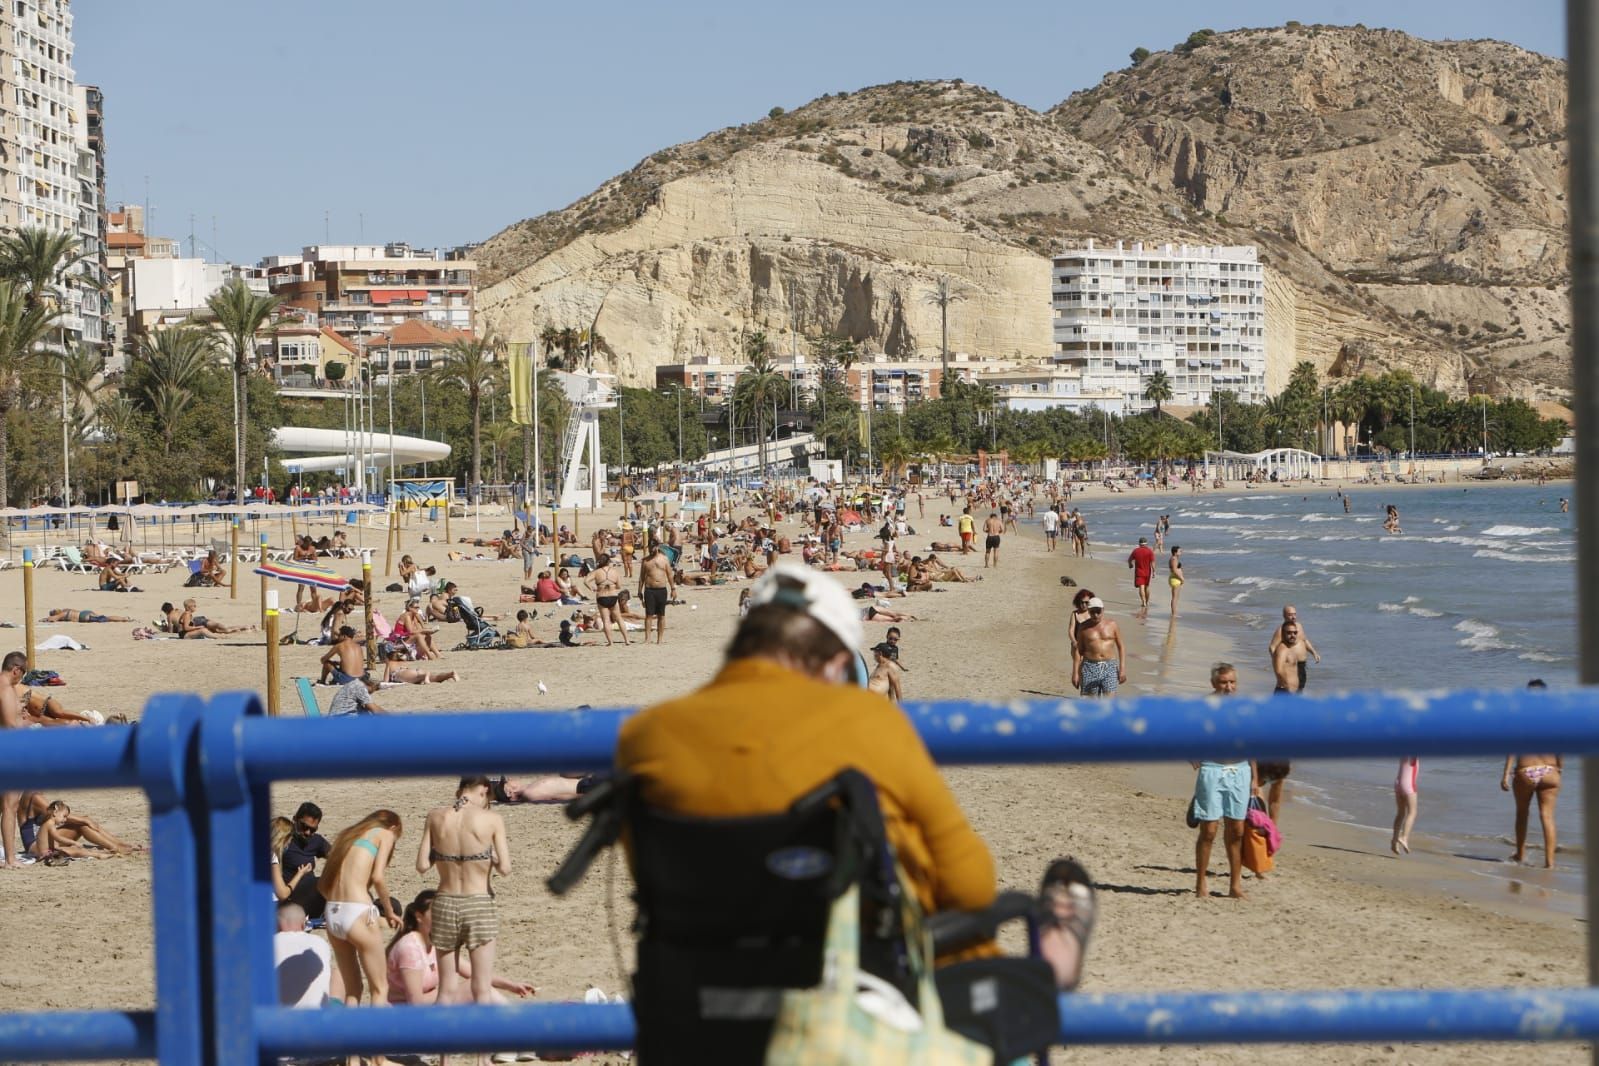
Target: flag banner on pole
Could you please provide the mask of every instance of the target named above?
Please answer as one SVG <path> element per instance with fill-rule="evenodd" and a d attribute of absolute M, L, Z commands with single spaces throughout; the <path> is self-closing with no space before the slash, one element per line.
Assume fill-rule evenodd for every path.
<path fill-rule="evenodd" d="M 868 413 L 863 409 L 857 410 L 858 420 L 858 434 L 859 440 L 863 443 L 870 439 L 870 425 Z"/>
<path fill-rule="evenodd" d="M 333 591 L 341 591 L 349 585 L 349 580 L 330 569 L 310 563 L 285 561 L 268 561 L 260 564 L 252 572 L 257 575 Z"/>
<path fill-rule="evenodd" d="M 507 345 L 511 396 L 511 423 L 519 425 L 527 425 L 532 423 L 532 386 L 533 368 L 529 342 L 514 342 Z"/>

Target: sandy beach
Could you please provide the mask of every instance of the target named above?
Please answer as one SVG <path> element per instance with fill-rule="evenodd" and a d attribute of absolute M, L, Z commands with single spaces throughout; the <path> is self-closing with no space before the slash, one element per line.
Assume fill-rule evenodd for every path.
<path fill-rule="evenodd" d="M 958 769 L 948 776 L 976 828 L 992 846 L 1005 886 L 1031 889 L 1048 859 L 1073 854 L 1095 874 L 1101 906 L 1084 991 L 1125 991 L 1573 985 L 1584 980 L 1581 922 L 1530 907 L 1493 906 L 1441 883 L 1429 864 L 1393 860 L 1383 839 L 1323 821 L 1301 804 L 1284 809 L 1286 848 L 1272 879 L 1246 883 L 1249 901 L 1193 897 L 1193 834 L 1182 821 L 1192 776 L 1186 765 Z M 1128 640 L 1129 693 L 1203 693 L 1210 662 L 1226 656 L 1237 661 L 1244 693 L 1270 689 L 1263 650 L 1236 650 L 1208 632 L 1205 597 L 1185 591 L 1182 618 L 1170 625 L 1161 586 L 1148 622 L 1133 619 L 1129 575 L 1120 557 L 1074 561 L 1067 549 L 1047 555 L 1037 526 L 1005 538 L 1001 568 L 983 573 L 980 555 L 959 564 L 986 580 L 896 602 L 921 620 L 903 625 L 906 699 L 1068 694 L 1070 672 L 1064 623 L 1070 592 L 1057 579 L 1066 573 L 1104 598 Z M 13 903 L 0 914 L 0 939 L 7 947 L 0 988 L 11 1005 L 39 1010 L 150 1006 L 152 994 L 148 861 L 131 857 L 4 874 Z M 447 653 L 437 667 L 462 671 L 464 682 L 384 690 L 376 700 L 395 713 L 642 704 L 686 691 L 712 676 L 735 623 L 739 584 L 682 592 L 692 607 L 671 608 L 665 646 Z M 605 862 L 566 900 L 552 899 L 541 883 L 577 835 L 555 806 L 505 807 L 515 870 L 499 884 L 502 919 L 499 971 L 537 985 L 539 1000 L 578 998 L 588 987 L 624 990 L 608 932 Z M 69 707 L 138 716 L 148 695 L 182 684 L 207 693 L 262 684 L 264 651 L 257 633 L 216 641 L 132 641 L 129 624 L 40 626 L 39 639 L 63 631 L 91 645 L 87 652 L 42 652 L 37 662 L 68 679 L 58 693 Z M 398 779 L 294 785 L 274 790 L 274 808 L 285 815 L 306 798 L 323 806 L 327 836 L 380 805 L 398 810 L 406 826 L 388 882 L 402 902 L 427 885 L 410 867 L 422 814 L 452 796 L 454 781 Z M 1512 1063 L 1530 1054 L 1523 1046 L 1375 1046 L 1283 1049 L 1213 1047 L 1074 1050 L 1077 1063 L 1245 1063 L 1276 1053 L 1313 1063 Z M 125 595 L 95 592 L 90 577 L 43 570 L 37 576 L 36 615 L 63 605 L 147 619 L 186 593 L 177 570 L 136 580 L 146 591 Z M 520 561 L 446 561 L 444 543 L 421 543 L 418 525 L 407 531 L 403 548 L 454 581 L 490 613 L 514 615 Z M 144 799 L 133 792 L 88 792 L 69 798 L 127 840 L 148 840 Z M 225 589 L 192 590 L 204 614 L 234 624 L 257 621 L 259 582 L 246 575 L 233 602 Z M 0 572 L 0 619 L 16 623 L 7 648 L 22 646 L 21 577 Z M 320 647 L 283 648 L 284 676 L 315 675 Z M 625 873 L 617 866 L 612 895 L 623 957 L 630 951 Z M 936 525 L 941 501 L 930 500 L 909 550 L 955 536 Z M 1537 1049 L 1539 1061 L 1577 1062 L 1583 1050 L 1560 1044 Z M 1145 495 L 1108 496 L 1096 489 L 1081 499 L 1087 509 Z M 403 597 L 389 592 L 378 603 L 392 620 Z M 552 638 L 557 625 L 547 606 L 535 625 Z M 1331 483 L 1257 491 L 1331 492 Z M 282 696 L 286 713 L 299 713 L 287 681 Z M 441 648 L 460 641 L 461 627 L 447 627 Z M 1218 845 L 1211 870 L 1222 875 L 1226 861 Z M 484 516 L 485 534 L 506 521 Z M 582 514 L 584 531 L 603 518 Z"/>

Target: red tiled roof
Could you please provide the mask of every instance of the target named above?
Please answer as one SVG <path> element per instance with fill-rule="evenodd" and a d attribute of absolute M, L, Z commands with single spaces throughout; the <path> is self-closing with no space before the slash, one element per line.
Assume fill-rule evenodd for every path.
<path fill-rule="evenodd" d="M 458 341 L 472 339 L 472 334 L 466 331 L 445 329 L 423 320 L 411 319 L 396 326 L 387 334 L 382 334 L 369 339 L 366 346 L 369 350 L 391 344 L 411 348 L 432 346 L 437 347 L 446 347 Z"/>
<path fill-rule="evenodd" d="M 330 327 L 324 326 L 321 329 L 321 333 L 331 339 L 350 353 L 357 354 L 357 348 L 349 339 Z"/>

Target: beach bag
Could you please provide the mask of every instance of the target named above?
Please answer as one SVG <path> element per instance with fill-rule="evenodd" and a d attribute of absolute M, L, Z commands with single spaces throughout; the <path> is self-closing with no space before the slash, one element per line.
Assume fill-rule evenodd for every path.
<path fill-rule="evenodd" d="M 827 931 L 822 982 L 814 988 L 785 990 L 765 1059 L 766 1066 L 871 1066 L 912 1063 L 928 1066 L 961 1066 L 993 1063 L 993 1051 L 945 1028 L 940 1001 L 931 974 L 932 947 L 909 889 L 905 887 L 903 910 L 907 947 L 920 1006 L 910 1005 L 895 986 L 859 969 L 860 901 L 858 885 L 853 885 L 833 903 Z"/>
<path fill-rule="evenodd" d="M 1281 846 L 1282 840 L 1280 832 L 1270 817 L 1263 801 L 1252 796 L 1246 819 L 1247 825 L 1258 829 L 1266 842 L 1268 854 L 1274 856 Z"/>
<path fill-rule="evenodd" d="M 1259 799 L 1251 799 L 1251 805 L 1246 821 L 1241 847 L 1243 864 L 1249 870 L 1258 875 L 1269 873 L 1274 869 L 1273 850 L 1268 844 L 1267 835 L 1256 819 L 1257 813 L 1269 825 L 1270 820 L 1263 810 L 1254 806 L 1259 803 Z"/>

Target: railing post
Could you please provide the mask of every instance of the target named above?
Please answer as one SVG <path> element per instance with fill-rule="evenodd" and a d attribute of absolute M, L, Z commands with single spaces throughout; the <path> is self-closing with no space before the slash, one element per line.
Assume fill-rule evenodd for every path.
<path fill-rule="evenodd" d="M 1599 104 L 1599 21 L 1590 0 L 1567 0 L 1569 190 L 1574 411 L 1576 422 L 1576 507 L 1580 682 L 1587 684 L 1599 683 L 1599 560 L 1593 556 L 1599 546 L 1599 454 L 1599 366 L 1599 274 L 1599 142 L 1595 128 Z M 1589 843 L 1584 860 L 1587 899 L 1589 984 L 1599 986 L 1599 936 L 1592 932 L 1599 913 L 1599 850 L 1590 844 L 1599 838 L 1599 757 L 1583 758 L 1584 832 Z M 1593 1061 L 1599 1065 L 1599 1046 L 1593 1048 Z"/>
<path fill-rule="evenodd" d="M 275 913 L 269 863 L 269 785 L 250 785 L 245 776 L 240 727 L 246 717 L 263 715 L 262 705 L 253 692 L 228 692 L 209 701 L 199 731 L 199 788 L 206 815 L 205 830 L 209 842 L 204 873 L 206 928 L 210 948 L 205 964 L 214 1022 L 209 1039 L 210 1062 L 218 1066 L 257 1066 L 264 1063 L 260 1053 L 260 1034 L 255 1026 L 255 1007 L 277 1004 L 273 960 Z"/>
<path fill-rule="evenodd" d="M 156 1037 L 159 1061 L 165 1066 L 200 1066 L 205 1060 L 205 1033 L 208 1015 L 201 953 L 207 934 L 203 896 L 200 891 L 203 802 L 195 786 L 198 761 L 195 739 L 203 708 L 197 696 L 169 694 L 156 696 L 149 702 L 137 728 L 136 756 L 140 780 L 150 804 L 153 923 L 156 996 Z"/>

